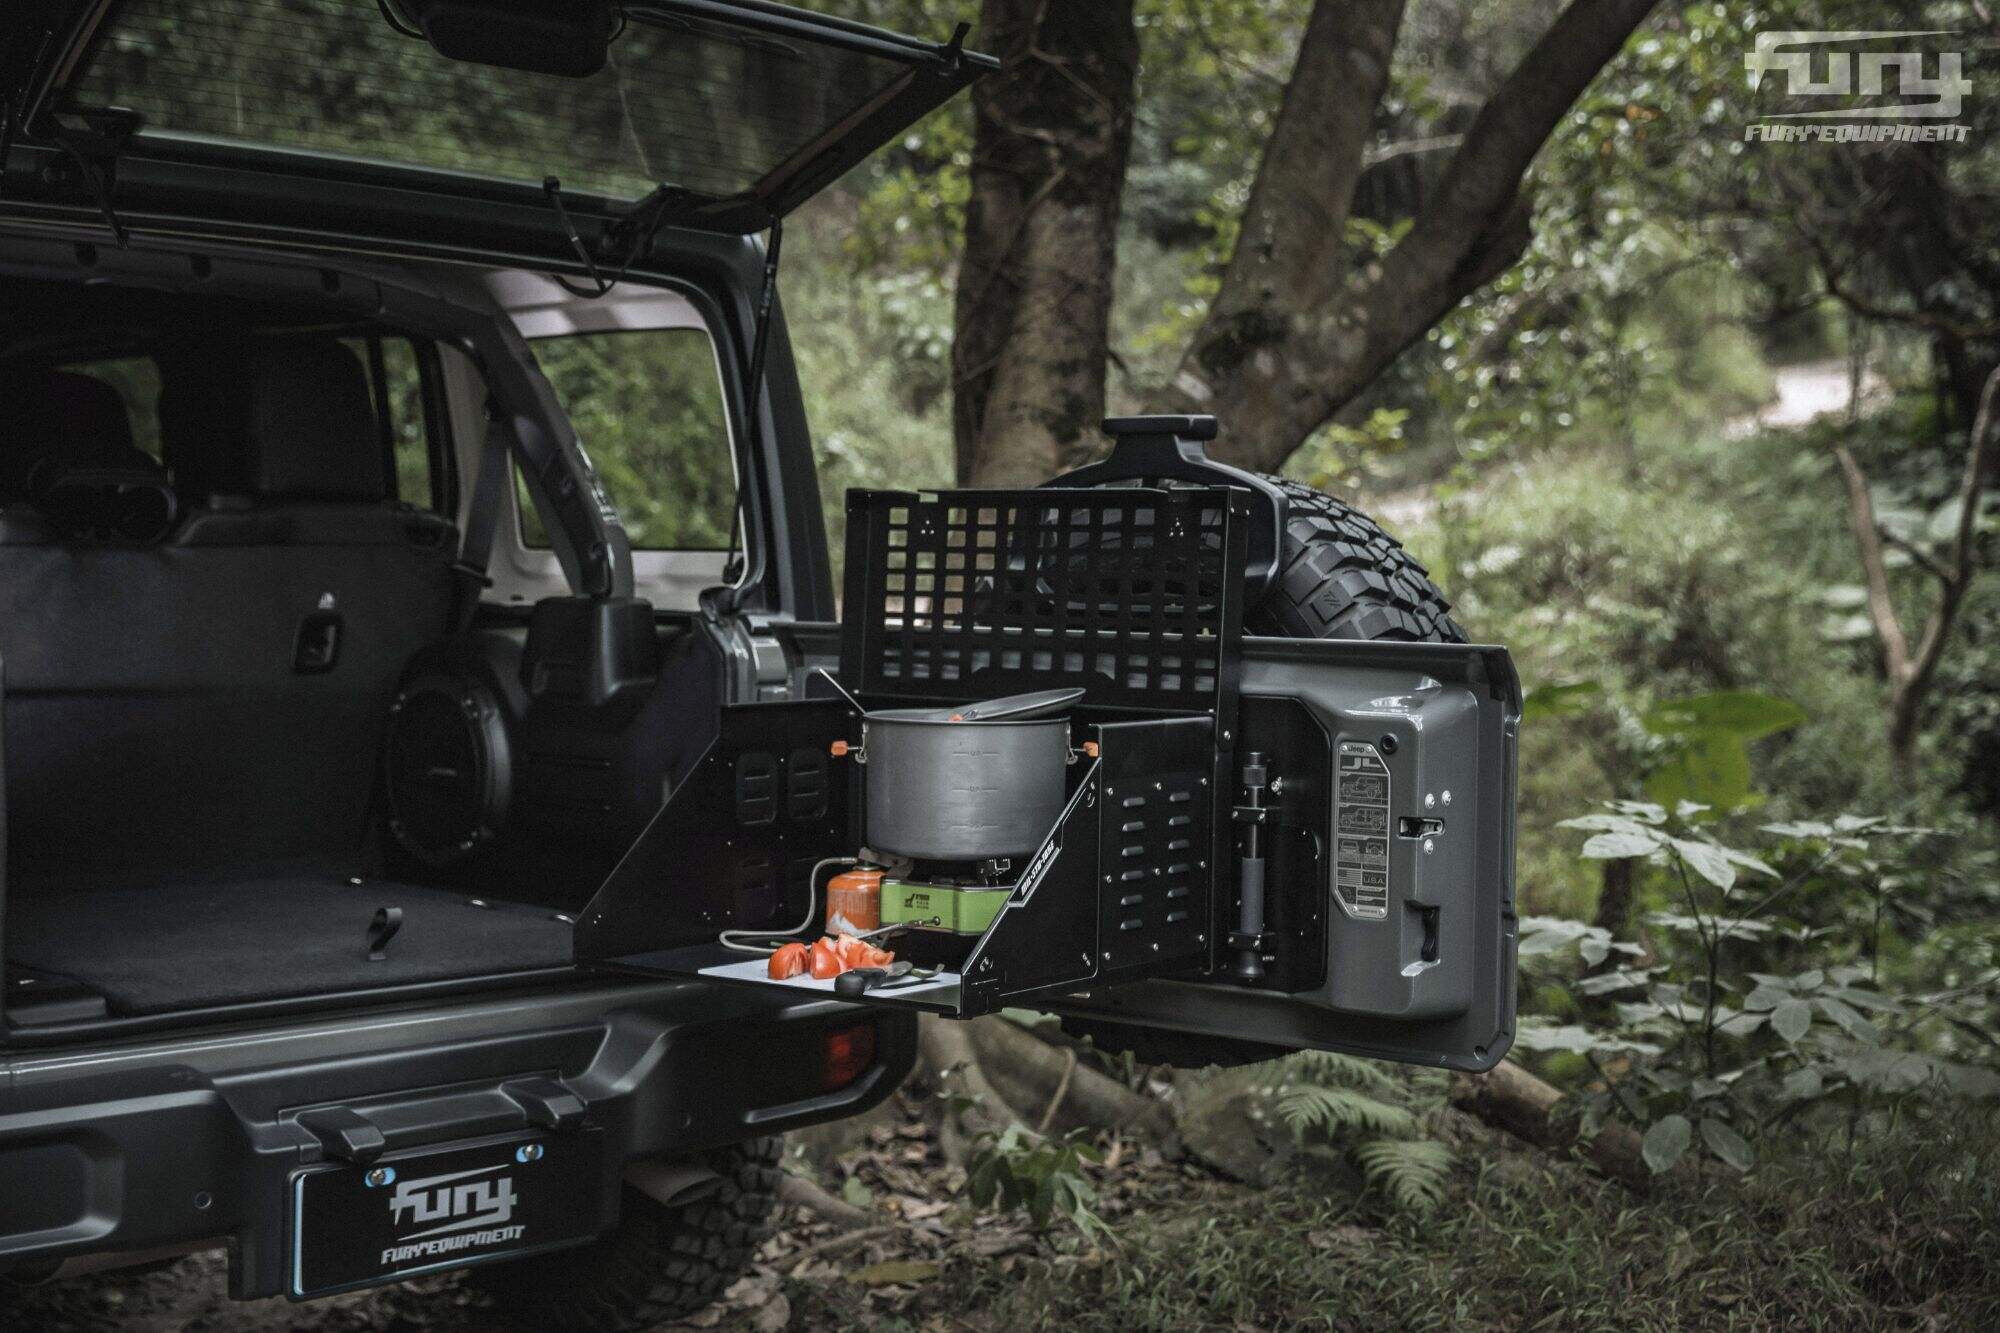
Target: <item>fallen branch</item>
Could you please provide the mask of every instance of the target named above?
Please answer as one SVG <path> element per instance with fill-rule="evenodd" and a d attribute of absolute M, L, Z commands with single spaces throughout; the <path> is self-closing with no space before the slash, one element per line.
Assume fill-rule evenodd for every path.
<path fill-rule="evenodd" d="M 781 1203 L 805 1208 L 822 1219 L 846 1230 L 870 1227 L 878 1222 L 874 1215 L 829 1193 L 815 1182 L 803 1176 L 785 1173 L 779 1181 L 777 1195 Z"/>
<path fill-rule="evenodd" d="M 785 1262 L 794 1266 L 805 1260 L 837 1252 L 865 1242 L 895 1233 L 900 1229 L 896 1226 L 884 1224 L 838 1234 L 800 1248 L 785 1257 Z"/>
<path fill-rule="evenodd" d="M 1624 1124 L 1607 1123 L 1587 1142 L 1579 1143 L 1577 1120 L 1556 1110 L 1564 1098 L 1560 1090 L 1511 1061 L 1503 1061 L 1492 1070 L 1480 1075 L 1461 1075 L 1455 1079 L 1450 1096 L 1453 1106 L 1526 1141 L 1551 1150 L 1578 1148 L 1599 1171 L 1637 1189 L 1647 1186 L 1653 1178 L 1643 1159 L 1640 1135 Z"/>

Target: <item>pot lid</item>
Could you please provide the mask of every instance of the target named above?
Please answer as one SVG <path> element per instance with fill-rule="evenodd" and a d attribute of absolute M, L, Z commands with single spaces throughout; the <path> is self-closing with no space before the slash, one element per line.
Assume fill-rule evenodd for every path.
<path fill-rule="evenodd" d="M 1085 695 L 1082 687 L 1069 687 L 1021 694 L 960 706 L 870 711 L 866 716 L 870 719 L 941 723 L 1023 721 L 1039 719 L 1072 706 Z"/>

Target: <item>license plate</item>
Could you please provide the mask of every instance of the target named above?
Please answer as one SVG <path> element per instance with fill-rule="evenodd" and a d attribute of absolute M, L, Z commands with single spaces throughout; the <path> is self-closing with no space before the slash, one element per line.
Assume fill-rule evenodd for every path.
<path fill-rule="evenodd" d="M 599 1214 L 602 1195 L 599 1132 L 583 1131 L 388 1156 L 370 1165 L 307 1170 L 293 1177 L 293 1255 L 291 1295 L 305 1298 L 492 1259 L 510 1258 L 587 1240 L 611 1223 Z"/>

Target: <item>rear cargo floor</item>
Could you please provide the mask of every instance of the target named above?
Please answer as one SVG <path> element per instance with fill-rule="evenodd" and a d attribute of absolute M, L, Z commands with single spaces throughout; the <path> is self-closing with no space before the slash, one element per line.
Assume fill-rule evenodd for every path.
<path fill-rule="evenodd" d="M 16 892 L 6 906 L 5 941 L 7 962 L 71 978 L 102 994 L 115 1013 L 132 1015 L 568 966 L 572 959 L 572 926 L 546 909 L 510 904 L 479 906 L 462 894 L 384 880 L 353 882 L 340 875 L 289 871 L 266 876 L 75 892 Z M 377 909 L 400 907 L 403 923 L 379 962 L 368 960 L 368 927 Z"/>

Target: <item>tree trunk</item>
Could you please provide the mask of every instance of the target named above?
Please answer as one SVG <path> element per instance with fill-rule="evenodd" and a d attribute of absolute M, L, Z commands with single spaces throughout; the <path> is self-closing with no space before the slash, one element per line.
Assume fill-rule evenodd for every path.
<path fill-rule="evenodd" d="M 1403 239 L 1385 252 L 1350 247 L 1348 225 L 1407 0 L 1315 0 L 1217 295 L 1158 403 L 1160 410 L 1215 413 L 1223 422 L 1218 457 L 1272 471 L 1463 299 L 1516 262 L 1530 238 L 1522 179 L 1548 135 L 1658 0 L 1572 0 L 1473 120 Z M 962 484 L 1027 485 L 1092 455 L 1103 404 L 1116 228 L 1131 137 L 1138 47 L 1131 0 L 985 0 L 980 44 L 1002 56 L 1004 70 L 974 86 L 975 150 L 956 308 L 953 374 L 955 469 Z"/>
<path fill-rule="evenodd" d="M 1615 940 L 1626 937 L 1630 930 L 1635 894 L 1635 861 L 1628 857 L 1602 861 L 1600 891 L 1591 924 L 1610 933 Z M 1623 957 L 1614 950 L 1596 965 L 1586 969 L 1587 974 L 1613 971 L 1623 965 Z"/>
<path fill-rule="evenodd" d="M 1094 449 L 1104 405 L 1117 226 L 1132 135 L 1138 45 L 1131 0 L 984 0 L 978 46 L 1002 57 L 1003 69 L 973 87 L 975 130 L 964 252 L 956 293 L 953 363 L 955 465 L 961 485 L 1028 487 L 1083 459 Z"/>

